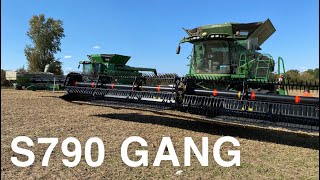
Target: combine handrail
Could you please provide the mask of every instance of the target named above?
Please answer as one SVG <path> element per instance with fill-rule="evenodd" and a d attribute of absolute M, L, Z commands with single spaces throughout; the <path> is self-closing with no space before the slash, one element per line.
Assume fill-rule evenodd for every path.
<path fill-rule="evenodd" d="M 239 64 L 238 68 L 239 66 L 238 71 L 239 75 L 241 72 L 241 67 L 246 64 L 247 64 L 247 68 L 248 68 L 247 59 L 247 57 L 245 53 L 241 53 L 240 56 L 239 60 Z M 244 64 L 241 64 L 242 61 L 244 61 Z M 244 56 L 244 59 L 241 58 Z"/>
<path fill-rule="evenodd" d="M 283 83 L 286 83 L 286 79 L 287 81 L 286 77 L 286 73 L 284 63 L 284 61 L 282 57 L 278 57 L 278 76 L 282 75 L 281 74 L 281 65 L 280 65 L 282 62 L 283 76 Z M 286 93 L 288 96 L 288 89 L 286 89 Z"/>

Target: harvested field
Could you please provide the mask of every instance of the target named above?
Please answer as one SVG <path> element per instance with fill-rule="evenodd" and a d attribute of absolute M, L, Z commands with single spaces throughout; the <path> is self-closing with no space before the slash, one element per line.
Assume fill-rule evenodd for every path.
<path fill-rule="evenodd" d="M 298 95 L 303 96 L 303 90 L 299 91 L 301 90 L 291 90 L 287 93 L 290 93 L 288 94 L 294 96 Z M 311 90 L 310 93 L 312 97 L 319 97 L 319 91 L 315 90 Z"/>
<path fill-rule="evenodd" d="M 19 91 L 6 89 L 2 89 L 1 94 L 1 179 L 8 179 L 319 179 L 319 134 L 309 134 L 274 130 L 256 129 L 246 127 L 216 124 L 194 121 L 202 117 L 167 110 L 159 112 L 148 110 L 140 110 L 84 105 L 70 103 L 54 97 L 63 94 L 58 92 L 54 95 L 50 92 Z M 83 152 L 86 140 L 91 137 L 100 137 L 104 142 L 106 152 L 104 162 L 101 167 L 92 168 L 87 165 L 83 155 L 78 166 L 71 168 L 65 167 L 61 160 L 65 158 L 61 151 L 61 141 L 68 137 L 75 137 L 80 140 Z M 147 149 L 149 153 L 149 167 L 130 168 L 121 161 L 120 148 L 123 141 L 130 136 L 140 136 L 148 142 L 148 148 L 142 148 L 137 144 L 132 144 L 129 149 L 129 153 L 134 154 L 135 149 Z M 241 167 L 222 168 L 214 161 L 212 151 L 214 142 L 219 138 L 227 135 L 235 137 L 240 141 L 240 147 L 236 148 L 227 143 L 222 148 L 222 157 L 227 158 L 227 150 L 239 149 L 241 153 Z M 17 156 L 10 148 L 12 139 L 22 135 L 30 137 L 36 145 L 28 148 L 35 153 L 36 159 L 32 166 L 25 168 L 18 168 L 12 164 L 10 157 Z M 209 167 L 201 167 L 195 156 L 192 156 L 191 167 L 183 167 L 184 153 L 183 149 L 184 136 L 193 138 L 199 148 L 201 147 L 201 137 L 209 137 Z M 173 167 L 171 162 L 162 162 L 160 167 L 153 167 L 152 164 L 161 140 L 165 136 L 171 137 L 180 162 L 181 167 Z M 36 143 L 38 137 L 56 137 L 60 139 L 51 156 L 48 167 L 42 167 L 41 162 L 48 145 Z M 93 160 L 97 155 L 97 148 L 93 146 Z M 183 170 L 182 174 L 176 175 L 178 170 Z M 18 155 L 19 160 L 23 158 Z M 27 147 L 23 143 L 22 147 Z"/>

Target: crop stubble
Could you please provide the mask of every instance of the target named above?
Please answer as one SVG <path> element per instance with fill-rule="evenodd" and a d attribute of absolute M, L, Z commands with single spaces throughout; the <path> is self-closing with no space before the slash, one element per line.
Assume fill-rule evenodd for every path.
<path fill-rule="evenodd" d="M 159 112 L 147 110 L 143 111 L 134 109 L 83 105 L 67 102 L 55 97 L 63 94 L 59 93 L 42 92 L 7 90 L 2 89 L 1 94 L 1 178 L 8 179 L 90 179 L 174 179 L 231 179 L 235 178 L 242 179 L 266 179 L 270 178 L 301 179 L 319 179 L 319 134 L 303 134 L 261 129 L 256 129 L 238 126 L 232 126 L 193 121 L 202 117 L 167 110 Z M 61 143 L 65 138 L 73 136 L 80 140 L 83 151 L 86 140 L 91 137 L 100 137 L 104 142 L 106 151 L 104 163 L 100 167 L 92 168 L 87 165 L 83 154 L 80 164 L 74 168 L 65 167 L 62 162 L 64 157 L 61 151 Z M 142 136 L 148 143 L 148 148 L 141 148 L 136 144 L 132 144 L 129 149 L 129 153 L 134 154 L 134 149 L 147 149 L 149 153 L 149 167 L 130 168 L 121 161 L 120 148 L 123 141 L 130 136 Z M 214 142 L 220 137 L 226 135 L 235 136 L 240 142 L 240 148 L 234 148 L 229 144 L 223 145 L 222 152 L 224 158 L 228 158 L 226 154 L 228 149 L 239 149 L 241 153 L 241 167 L 222 168 L 213 160 L 212 151 Z M 11 163 L 10 156 L 17 156 L 11 149 L 10 145 L 13 138 L 21 135 L 28 136 L 35 142 L 35 147 L 27 147 L 35 153 L 36 159 L 32 166 L 25 168 L 17 168 Z M 192 137 L 201 150 L 201 137 L 209 137 L 209 167 L 201 167 L 196 157 L 192 156 L 191 167 L 183 167 L 184 154 L 183 147 L 183 141 L 186 136 Z M 171 136 L 181 167 L 173 167 L 170 162 L 162 162 L 160 167 L 153 167 L 152 164 L 163 136 Z M 48 146 L 36 143 L 38 137 L 59 137 L 59 142 L 50 158 L 49 167 L 41 167 L 41 160 Z M 97 148 L 93 145 L 93 160 L 97 157 Z M 179 170 L 184 170 L 180 176 L 174 173 Z M 136 159 L 133 154 L 129 156 Z M 18 156 L 22 161 L 24 157 Z"/>

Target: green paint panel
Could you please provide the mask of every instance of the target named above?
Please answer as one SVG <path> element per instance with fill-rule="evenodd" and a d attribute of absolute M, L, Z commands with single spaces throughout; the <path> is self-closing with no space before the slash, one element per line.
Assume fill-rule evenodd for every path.
<path fill-rule="evenodd" d="M 110 60 L 109 62 L 116 65 L 125 65 L 131 57 L 130 56 L 126 56 L 114 54 Z"/>
<path fill-rule="evenodd" d="M 116 54 L 91 54 L 93 55 L 88 55 L 89 59 L 97 63 L 110 63 L 116 65 L 125 65 L 131 57 L 129 56 L 120 55 Z"/>

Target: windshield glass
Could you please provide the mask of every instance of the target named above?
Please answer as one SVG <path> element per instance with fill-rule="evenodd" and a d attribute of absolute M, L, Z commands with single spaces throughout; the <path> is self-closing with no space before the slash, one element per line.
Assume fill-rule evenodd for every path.
<path fill-rule="evenodd" d="M 90 74 L 92 71 L 92 65 L 90 64 L 83 64 L 83 73 L 86 74 Z"/>
<path fill-rule="evenodd" d="M 83 73 L 86 74 L 92 74 L 92 73 L 94 74 L 98 73 L 100 68 L 99 69 L 100 65 L 101 64 L 83 64 Z"/>
<path fill-rule="evenodd" d="M 199 43 L 194 45 L 194 49 L 195 61 L 194 65 L 195 69 L 195 73 L 199 73 L 201 74 L 205 73 L 216 74 L 228 74 L 230 71 L 230 67 L 229 50 L 228 43 L 225 41 L 218 41 L 214 40 L 216 41 L 209 41 L 205 43 Z"/>

